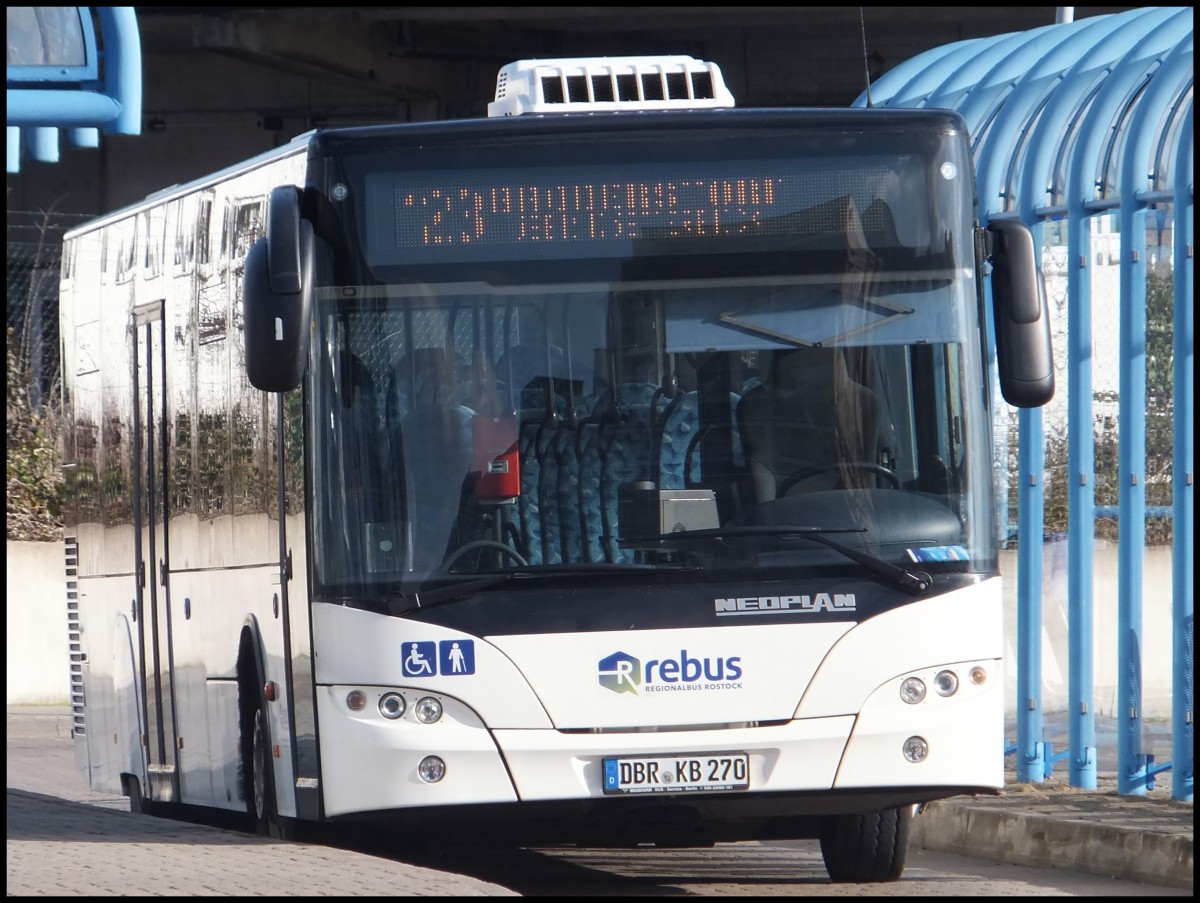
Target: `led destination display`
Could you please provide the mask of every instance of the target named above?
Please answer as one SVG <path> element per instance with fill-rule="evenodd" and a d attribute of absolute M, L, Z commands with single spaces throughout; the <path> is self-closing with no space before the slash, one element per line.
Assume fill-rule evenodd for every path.
<path fill-rule="evenodd" d="M 756 179 L 709 179 L 646 181 L 578 182 L 567 184 L 436 187 L 417 191 L 398 190 L 396 200 L 398 237 L 403 243 L 421 245 L 577 241 L 637 239 L 649 228 L 662 237 L 714 236 L 744 233 L 775 213 L 781 178 Z"/>
<path fill-rule="evenodd" d="M 845 233 L 849 211 L 845 169 L 836 175 L 809 160 L 804 172 L 788 171 L 784 163 L 768 170 L 761 162 L 753 165 L 728 164 L 638 167 L 639 177 L 628 177 L 628 168 L 551 168 L 534 178 L 528 169 L 519 174 L 493 170 L 430 174 L 378 173 L 367 175 L 369 259 L 374 265 L 410 261 L 412 249 L 446 249 L 454 259 L 486 260 L 530 256 L 589 257 L 628 253 L 632 242 L 701 240 L 742 236 L 763 238 Z M 865 169 L 857 172 L 860 186 L 880 173 Z"/>

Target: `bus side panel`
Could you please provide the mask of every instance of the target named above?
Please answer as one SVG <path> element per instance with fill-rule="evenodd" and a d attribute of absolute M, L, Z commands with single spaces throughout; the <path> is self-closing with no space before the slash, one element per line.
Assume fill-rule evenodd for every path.
<path fill-rule="evenodd" d="M 166 246 L 174 249 L 171 278 L 163 281 L 169 299 L 170 437 L 172 473 L 170 483 L 171 592 L 176 614 L 172 642 L 177 707 L 181 798 L 186 803 L 243 811 L 246 805 L 242 784 L 237 659 L 241 634 L 250 624 L 263 648 L 265 673 L 259 675 L 258 687 L 269 681 L 280 687 L 278 700 L 267 704 L 279 815 L 295 815 L 291 720 L 283 616 L 277 463 L 276 397 L 251 388 L 244 373 L 241 304 L 241 268 L 248 248 L 263 234 L 269 190 L 277 184 L 304 184 L 305 156 L 300 153 L 238 174 L 168 202 L 165 220 Z M 302 517 L 287 536 L 291 546 L 304 546 Z M 302 487 L 296 486 L 291 496 L 303 499 Z M 311 700 L 307 685 L 297 696 Z"/>
<path fill-rule="evenodd" d="M 171 578 L 180 616 L 174 624 L 173 641 L 178 718 L 181 798 L 184 803 L 244 811 L 246 804 L 239 780 L 240 765 L 237 666 L 238 641 L 243 624 L 252 616 L 264 628 L 264 637 L 272 649 L 278 644 L 268 638 L 278 636 L 278 620 L 272 612 L 272 597 L 278 593 L 278 568 L 269 564 L 253 568 L 176 572 Z M 268 654 L 268 678 L 282 683 L 282 656 L 280 643 L 275 655 Z M 285 736 L 277 740 L 282 750 L 288 748 Z M 193 530 L 202 530 L 205 526 L 193 524 Z"/>
<path fill-rule="evenodd" d="M 258 676 L 281 687 L 279 699 L 267 707 L 280 816 L 295 814 L 291 705 L 282 608 L 276 398 L 249 387 L 242 364 L 240 297 L 241 264 L 249 247 L 262 233 L 268 194 L 276 184 L 303 184 L 307 156 L 301 146 L 288 155 L 115 214 L 68 236 L 60 296 L 64 409 L 65 535 L 77 544 L 79 686 L 74 694 L 77 760 L 93 788 L 120 793 L 123 773 L 136 777 L 149 797 L 146 710 L 156 685 L 151 650 L 157 645 L 162 691 L 149 710 L 165 725 L 166 774 L 178 763 L 179 801 L 236 810 L 245 809 L 240 773 L 237 658 L 240 635 L 249 622 L 261 627 L 266 673 Z M 308 727 L 308 745 L 315 746 L 312 686 L 306 681 L 295 695 Z M 140 488 L 143 526 L 149 513 L 153 483 L 154 556 L 134 515 Z M 293 618 L 292 646 L 308 662 L 307 617 Z M 287 537 L 303 573 L 304 523 L 302 512 Z M 153 588 L 158 595 L 157 620 L 137 614 L 136 599 Z M 303 488 L 293 461 L 292 511 L 303 511 Z M 150 450 L 157 456 L 155 474 L 145 472 Z M 154 419 L 147 421 L 147 397 L 153 398 Z M 152 334 L 157 343 L 151 351 L 143 338 Z"/>
<path fill-rule="evenodd" d="M 95 791 L 122 794 L 122 775 L 134 775 L 145 788 L 146 778 L 142 741 L 143 729 L 139 699 L 141 682 L 137 649 L 137 624 L 131 618 L 132 601 L 128 596 L 128 578 L 100 578 L 80 581 L 80 608 L 87 616 L 80 618 L 85 627 L 81 632 L 83 691 L 88 704 L 87 720 L 82 735 L 77 731 L 76 740 L 86 743 L 89 785 Z"/>
<path fill-rule="evenodd" d="M 98 230 L 75 237 L 63 251 L 70 266 L 60 291 L 65 469 L 64 535 L 75 540 L 80 687 L 75 687 L 74 729 L 78 754 L 81 744 L 86 753 L 85 774 L 92 789 L 119 794 L 123 789 L 122 774 L 134 777 L 147 789 L 144 712 L 142 701 L 144 624 L 138 620 L 137 535 L 134 514 L 135 490 L 132 339 L 129 330 L 134 291 L 128 266 L 134 254 L 136 227 L 128 220 L 112 230 Z"/>

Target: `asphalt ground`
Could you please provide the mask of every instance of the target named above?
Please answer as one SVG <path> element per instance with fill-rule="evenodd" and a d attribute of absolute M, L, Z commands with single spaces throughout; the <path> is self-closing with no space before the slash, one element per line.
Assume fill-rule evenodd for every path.
<path fill-rule="evenodd" d="M 68 707 L 8 706 L 7 747 L 37 751 L 35 773 L 15 771 L 8 756 L 6 865 L 8 895 L 237 895 L 294 894 L 298 882 L 314 895 L 515 896 L 511 890 L 476 879 L 317 844 L 281 842 L 199 824 L 130 814 L 127 799 L 91 792 L 74 767 Z M 1009 782 L 1001 796 L 955 798 L 929 804 L 914 818 L 912 843 L 918 847 L 1018 865 L 1052 866 L 1144 883 L 1192 890 L 1193 805 L 1170 799 L 1170 771 L 1158 776 L 1158 786 L 1144 795 L 1117 794 L 1115 774 L 1100 771 L 1096 791 L 1070 788 L 1063 777 L 1038 784 Z M 1155 744 L 1163 744 L 1160 728 Z"/>

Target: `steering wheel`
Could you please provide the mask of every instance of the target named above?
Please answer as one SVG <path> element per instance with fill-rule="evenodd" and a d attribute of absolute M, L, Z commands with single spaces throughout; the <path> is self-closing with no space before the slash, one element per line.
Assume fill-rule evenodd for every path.
<path fill-rule="evenodd" d="M 482 539 L 466 543 L 458 548 L 444 559 L 440 569 L 449 572 L 450 565 L 469 552 L 485 549 L 490 549 L 504 553 L 513 559 L 518 565 L 523 567 L 529 564 L 516 550 L 502 542 L 489 539 Z"/>
<path fill-rule="evenodd" d="M 884 477 L 896 490 L 901 488 L 899 477 L 896 473 L 881 465 L 867 462 L 851 461 L 847 462 L 833 462 L 806 467 L 795 472 L 783 480 L 779 487 L 777 496 L 784 496 L 798 482 L 820 473 L 838 470 L 845 468 L 854 469 Z"/>

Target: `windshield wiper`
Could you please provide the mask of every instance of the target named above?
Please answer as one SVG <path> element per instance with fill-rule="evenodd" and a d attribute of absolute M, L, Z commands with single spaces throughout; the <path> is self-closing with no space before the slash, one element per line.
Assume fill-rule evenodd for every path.
<path fill-rule="evenodd" d="M 429 590 L 422 590 L 389 599 L 388 604 L 388 613 L 400 616 L 416 611 L 463 599 L 474 593 L 509 581 L 515 578 L 517 571 L 507 571 L 482 576 L 477 579 L 448 584 Z"/>
<path fill-rule="evenodd" d="M 461 601 L 476 593 L 513 580 L 534 580 L 567 576 L 606 574 L 625 574 L 633 572 L 653 572 L 663 570 L 663 565 L 627 563 L 623 564 L 603 563 L 582 563 L 570 565 L 551 565 L 541 566 L 536 569 L 513 569 L 482 575 L 476 578 L 447 584 L 394 597 L 388 600 L 388 613 L 399 616 L 421 610 Z M 671 566 L 670 570 L 696 569 Z"/>
<path fill-rule="evenodd" d="M 718 542 L 730 538 L 761 536 L 794 536 L 812 541 L 837 551 L 885 580 L 915 596 L 925 593 L 932 584 L 932 577 L 924 572 L 914 573 L 869 554 L 847 546 L 830 538 L 827 533 L 866 532 L 864 528 L 825 528 L 801 525 L 766 525 L 762 526 L 741 526 L 683 531 L 662 534 L 653 538 L 665 544 L 686 543 L 697 540 Z"/>

